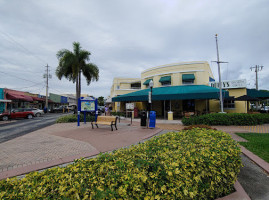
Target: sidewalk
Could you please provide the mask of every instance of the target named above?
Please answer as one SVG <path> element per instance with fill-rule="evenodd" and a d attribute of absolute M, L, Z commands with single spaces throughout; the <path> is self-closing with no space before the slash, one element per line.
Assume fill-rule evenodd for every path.
<path fill-rule="evenodd" d="M 102 126 L 98 129 L 92 129 L 90 122 L 86 124 L 82 123 L 78 128 L 76 123 L 62 124 L 57 124 L 32 132 L 28 134 L 0 144 L 0 161 L 1 159 L 0 168 L 0 179 L 15 176 L 65 163 L 71 162 L 75 159 L 78 159 L 82 157 L 89 157 L 97 155 L 102 152 L 112 151 L 112 150 L 132 145 L 140 141 L 153 136 L 162 130 L 160 129 L 144 129 L 139 126 L 129 125 L 130 124 L 122 121 L 118 125 L 118 130 L 111 131 L 110 126 Z"/>
<path fill-rule="evenodd" d="M 182 130 L 184 127 L 180 120 L 167 121 L 169 120 L 157 120 L 155 129 L 140 128 L 140 120 L 133 120 L 131 125 L 130 119 L 121 119 L 121 121 L 118 125 L 118 130 L 111 131 L 109 126 L 101 126 L 99 129 L 95 128 L 93 130 L 90 123 L 84 124 L 83 122 L 79 128 L 76 123 L 60 124 L 56 124 L 0 144 L 0 161 L 0 179 L 16 176 L 38 170 L 60 165 L 65 163 L 69 163 L 76 159 L 83 157 L 92 157 L 97 155 L 102 152 L 106 152 L 132 145 L 158 134 L 166 132 L 170 130 Z M 251 132 L 250 127 L 230 126 L 214 126 L 213 128 L 227 132 L 237 141 L 245 141 L 234 133 L 237 132 Z M 269 173 L 269 164 L 244 148 L 241 147 L 242 152 Z M 244 192 L 244 190 L 241 185 L 237 182 L 235 186 L 240 192 L 232 195 L 229 199 L 242 199 L 241 193 L 243 194 L 244 199 L 249 199 Z M 263 125 L 263 128 L 258 129 L 263 131 L 269 129 L 269 125 Z"/>

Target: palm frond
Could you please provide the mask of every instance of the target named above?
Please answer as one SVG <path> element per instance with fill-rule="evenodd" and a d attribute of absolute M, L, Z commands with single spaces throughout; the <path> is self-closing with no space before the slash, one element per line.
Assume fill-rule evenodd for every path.
<path fill-rule="evenodd" d="M 98 67 L 94 64 L 93 63 L 89 63 L 85 65 L 82 68 L 82 72 L 85 78 L 86 78 L 87 84 L 88 85 L 93 81 L 98 81 L 99 79 L 99 71 Z"/>

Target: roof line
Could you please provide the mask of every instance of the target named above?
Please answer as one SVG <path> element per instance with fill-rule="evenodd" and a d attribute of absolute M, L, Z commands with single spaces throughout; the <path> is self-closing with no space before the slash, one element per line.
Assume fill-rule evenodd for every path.
<path fill-rule="evenodd" d="M 143 73 L 157 69 L 162 68 L 176 66 L 184 65 L 199 64 L 204 64 L 209 62 L 205 61 L 194 61 L 192 62 L 188 62 L 176 63 L 164 65 L 159 66 L 148 69 L 141 72 L 142 73 Z"/>

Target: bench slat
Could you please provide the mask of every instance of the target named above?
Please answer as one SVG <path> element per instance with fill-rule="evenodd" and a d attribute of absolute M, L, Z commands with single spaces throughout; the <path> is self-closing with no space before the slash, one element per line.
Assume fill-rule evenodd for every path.
<path fill-rule="evenodd" d="M 115 116 L 99 116 L 98 115 L 97 120 L 96 122 L 91 122 L 92 126 L 93 129 L 93 125 L 94 123 L 97 127 L 98 128 L 97 124 L 110 125 L 111 127 L 112 132 L 113 130 L 112 125 L 114 125 L 117 131 L 117 128 L 116 123 L 117 117 Z"/>

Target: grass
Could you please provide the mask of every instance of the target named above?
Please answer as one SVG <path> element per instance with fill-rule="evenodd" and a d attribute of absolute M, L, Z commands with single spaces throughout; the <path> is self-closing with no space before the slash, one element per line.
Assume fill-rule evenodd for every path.
<path fill-rule="evenodd" d="M 253 133 L 235 133 L 239 136 L 249 141 L 247 142 L 239 142 L 239 143 L 250 151 L 252 152 L 267 162 L 269 162 L 269 134 Z"/>

